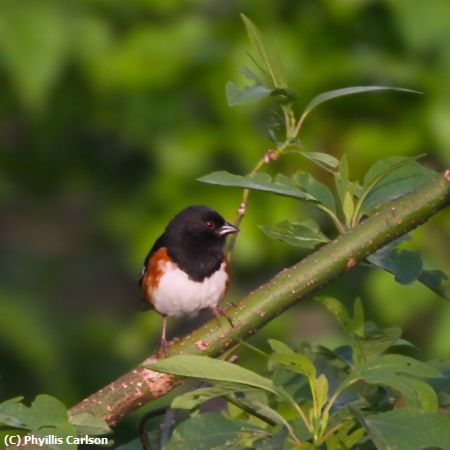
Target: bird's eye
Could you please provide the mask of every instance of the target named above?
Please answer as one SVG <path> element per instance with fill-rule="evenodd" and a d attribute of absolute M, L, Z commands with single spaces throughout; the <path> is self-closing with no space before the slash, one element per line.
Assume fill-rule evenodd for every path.
<path fill-rule="evenodd" d="M 205 227 L 209 230 L 214 230 L 215 228 L 215 223 L 213 221 L 209 220 L 205 222 Z"/>

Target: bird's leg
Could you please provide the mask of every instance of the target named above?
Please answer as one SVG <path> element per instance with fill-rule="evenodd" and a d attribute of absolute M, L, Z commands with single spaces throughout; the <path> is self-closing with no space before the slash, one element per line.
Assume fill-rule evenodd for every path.
<path fill-rule="evenodd" d="M 232 328 L 236 328 L 235 327 L 232 320 L 227 313 L 227 308 L 222 307 L 218 306 L 214 306 L 216 307 L 211 307 L 209 308 L 214 315 L 217 319 L 220 319 L 221 316 L 223 316 L 227 319 L 230 324 Z"/>
<path fill-rule="evenodd" d="M 166 356 L 168 356 L 169 343 L 166 338 L 167 319 L 167 315 L 163 315 L 162 330 L 160 344 L 160 348 L 158 353 L 159 357 Z"/>

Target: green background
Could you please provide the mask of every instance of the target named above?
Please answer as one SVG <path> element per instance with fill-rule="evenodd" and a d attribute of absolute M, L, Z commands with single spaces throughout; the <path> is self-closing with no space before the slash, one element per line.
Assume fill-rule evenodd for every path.
<path fill-rule="evenodd" d="M 30 399 L 42 392 L 57 396 L 70 406 L 139 363 L 158 346 L 161 319 L 154 313 L 137 313 L 136 306 L 140 297 L 136 281 L 147 252 L 173 214 L 189 204 L 209 204 L 232 221 L 240 199 L 240 190 L 202 184 L 195 179 L 215 169 L 247 174 L 271 144 L 266 132 L 272 105 L 264 102 L 234 109 L 227 106 L 223 87 L 228 79 L 243 87 L 247 80 L 237 71 L 241 65 L 251 66 L 250 45 L 238 13 L 244 13 L 260 27 L 271 49 L 281 55 L 290 86 L 298 90 L 297 112 L 319 92 L 355 85 L 394 85 L 422 91 L 422 96 L 391 92 L 355 96 L 332 101 L 315 110 L 305 123 L 300 137 L 305 149 L 349 158 L 351 180 L 361 179 L 368 167 L 381 157 L 427 153 L 423 163 L 439 171 L 450 164 L 450 11 L 447 1 L 372 0 L 234 0 L 90 0 L 64 1 L 0 0 L 0 400 L 21 394 Z M 323 290 L 349 304 L 361 295 L 369 316 L 381 325 L 401 324 L 405 329 L 405 336 L 433 357 L 450 357 L 450 307 L 433 293 L 417 285 L 399 286 L 389 274 L 358 268 Z M 253 192 L 232 261 L 233 281 L 228 298 L 232 302 L 305 254 L 264 236 L 256 225 L 314 216 L 332 234 L 332 228 L 325 218 L 294 200 Z M 268 336 L 288 340 L 337 341 L 333 319 L 308 301 L 271 323 L 253 342 L 263 347 Z M 449 214 L 445 211 L 415 232 L 411 248 L 422 250 L 427 268 L 450 271 Z M 298 156 L 289 155 L 274 163 L 271 173 L 310 169 L 317 178 L 331 186 L 330 179 Z M 169 322 L 169 334 L 182 335 L 208 315 L 195 319 Z M 131 430 L 136 417 L 129 419 L 117 436 L 120 443 Z"/>

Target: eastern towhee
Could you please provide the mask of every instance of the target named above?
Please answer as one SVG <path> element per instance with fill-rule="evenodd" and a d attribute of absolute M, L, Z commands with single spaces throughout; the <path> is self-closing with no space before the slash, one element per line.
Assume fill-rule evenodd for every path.
<path fill-rule="evenodd" d="M 157 239 L 145 260 L 144 266 L 139 280 L 139 284 L 143 291 L 145 299 L 163 318 L 160 348 L 160 354 L 165 354 L 169 344 L 166 338 L 167 316 L 178 316 L 195 313 L 204 308 L 209 308 L 217 318 L 225 313 L 223 309 L 217 306 L 225 294 L 229 283 L 228 263 L 224 255 L 224 249 L 225 239 L 228 234 L 238 232 L 239 228 L 225 221 L 221 215 L 211 208 L 204 206 L 190 206 L 178 213 L 170 222 L 161 236 Z"/>

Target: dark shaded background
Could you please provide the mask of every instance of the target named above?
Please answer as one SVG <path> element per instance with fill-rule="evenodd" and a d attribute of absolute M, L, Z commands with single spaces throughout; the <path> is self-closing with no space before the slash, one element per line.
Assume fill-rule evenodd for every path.
<path fill-rule="evenodd" d="M 215 169 L 246 174 L 271 144 L 264 133 L 268 105 L 228 108 L 223 90 L 227 79 L 244 85 L 238 66 L 251 64 L 246 52 L 251 48 L 238 13 L 243 12 L 259 25 L 270 45 L 282 55 L 290 84 L 300 92 L 297 111 L 321 91 L 354 85 L 379 84 L 400 86 L 424 91 L 423 97 L 390 92 L 339 99 L 322 106 L 308 118 L 301 136 L 305 149 L 349 157 L 352 179 L 357 179 L 379 157 L 428 153 L 423 162 L 439 171 L 450 163 L 450 11 L 447 0 L 411 3 L 405 0 L 316 1 L 226 0 L 81 0 L 77 1 L 1 0 L 0 11 L 0 400 L 22 394 L 29 400 L 42 391 L 59 397 L 68 407 L 134 366 L 157 347 L 161 319 L 154 313 L 136 313 L 139 296 L 136 280 L 147 251 L 173 214 L 188 204 L 209 204 L 231 220 L 240 200 L 240 191 L 200 184 L 195 179 Z M 382 325 L 401 324 L 407 336 L 431 357 L 450 357 L 450 306 L 419 285 L 398 286 L 388 274 L 358 268 L 324 290 L 348 303 L 361 295 L 370 317 Z M 316 213 L 292 200 L 264 194 L 252 194 L 249 212 L 242 227 L 233 262 L 234 281 L 228 300 L 237 299 L 284 267 L 296 261 L 305 253 L 266 238 L 256 226 Z M 320 342 L 336 339 L 331 318 L 308 301 L 274 321 L 254 341 L 263 347 L 268 336 L 291 340 L 303 338 Z M 422 249 L 427 267 L 450 271 L 449 232 L 450 215 L 446 211 L 418 230 L 410 247 Z M 276 163 L 272 171 L 310 170 L 325 183 L 331 180 L 296 156 L 287 156 Z M 171 334 L 182 334 L 196 323 L 169 323 Z M 327 230 L 331 227 L 321 215 L 317 217 Z"/>

